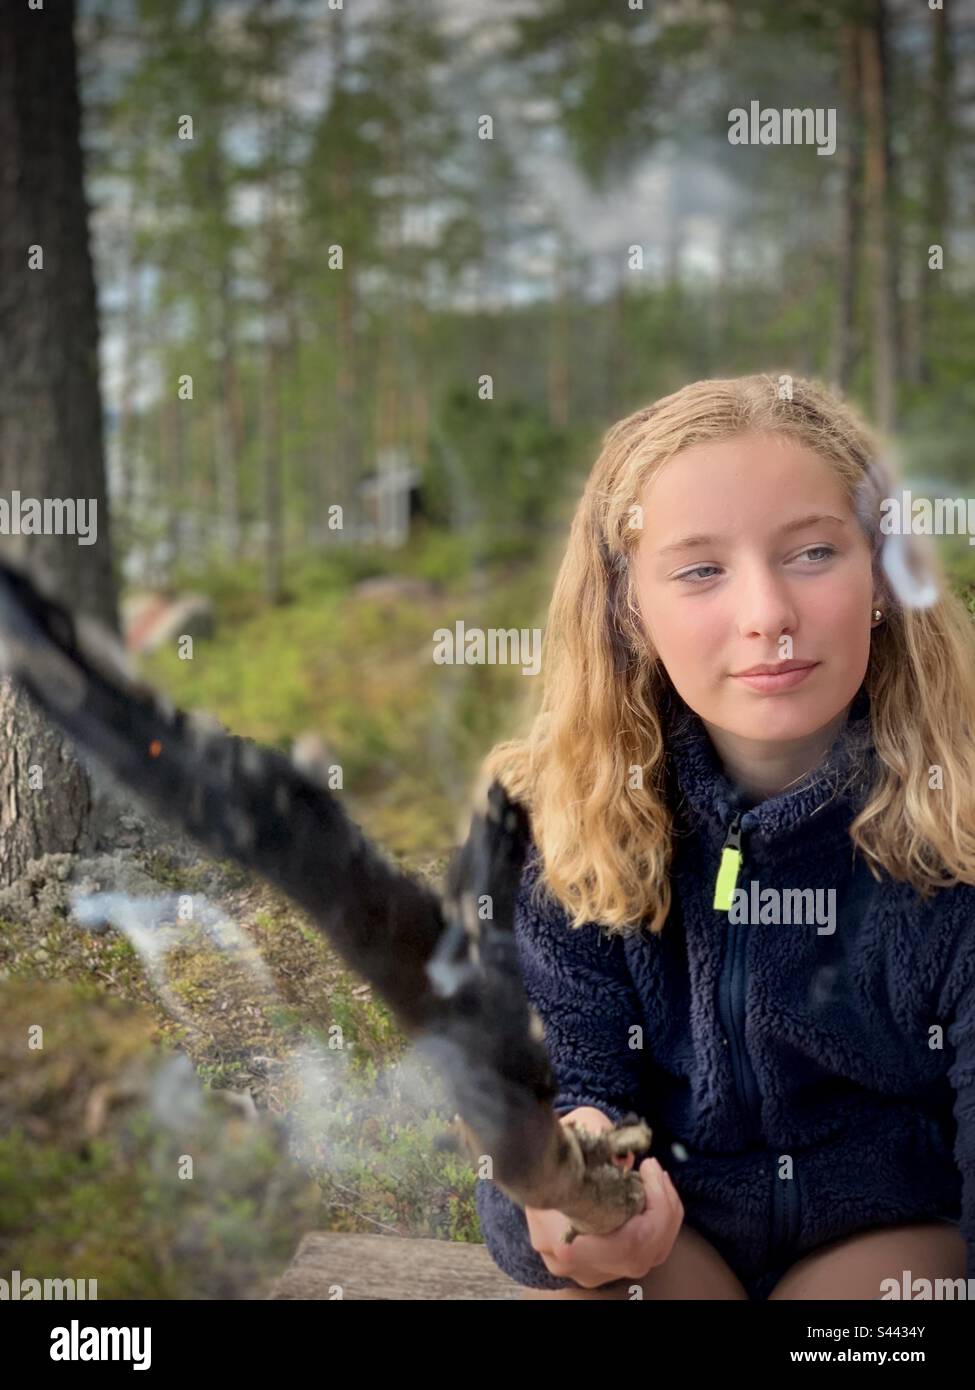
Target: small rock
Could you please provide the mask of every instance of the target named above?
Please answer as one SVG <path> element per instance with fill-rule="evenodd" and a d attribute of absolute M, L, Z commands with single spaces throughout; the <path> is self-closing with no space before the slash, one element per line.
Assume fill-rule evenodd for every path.
<path fill-rule="evenodd" d="M 401 575 L 381 575 L 360 581 L 353 587 L 353 594 L 356 599 L 389 603 L 430 600 L 437 596 L 437 587 L 430 582 L 417 577 Z"/>
<path fill-rule="evenodd" d="M 254 1120 L 260 1116 L 252 1094 L 249 1089 L 242 1092 L 236 1092 L 229 1089 L 211 1088 L 209 1094 L 218 1098 L 242 1112 L 247 1118 Z"/>

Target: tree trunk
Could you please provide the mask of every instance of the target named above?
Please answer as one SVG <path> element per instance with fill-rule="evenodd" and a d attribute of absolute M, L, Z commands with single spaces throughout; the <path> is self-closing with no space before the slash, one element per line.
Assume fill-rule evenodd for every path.
<path fill-rule="evenodd" d="M 277 605 L 282 599 L 281 494 L 280 484 L 281 454 L 281 431 L 279 350 L 273 339 L 273 329 L 267 324 L 265 328 L 266 337 L 262 380 L 263 484 L 264 517 L 266 527 L 264 545 L 264 593 L 269 603 Z"/>
<path fill-rule="evenodd" d="M 328 506 L 342 505 L 343 526 L 352 528 L 360 521 L 356 485 L 362 473 L 363 446 L 361 441 L 358 384 L 362 362 L 357 324 L 358 292 L 356 264 L 346 237 L 342 238 L 345 257 L 341 271 L 328 271 L 329 277 L 338 276 L 334 303 L 337 356 L 334 396 L 337 422 L 328 436 L 318 427 L 314 459 L 315 481 L 313 527 L 312 533 L 316 547 L 347 539 L 352 530 L 341 533 L 328 532 Z M 353 206 L 357 191 L 354 184 L 354 171 L 348 151 L 340 145 L 331 163 L 327 183 L 331 207 L 344 213 Z M 342 111 L 347 99 L 348 47 L 344 12 L 338 9 L 330 19 L 334 74 L 334 110 Z"/>
<path fill-rule="evenodd" d="M 629 377 L 627 353 L 627 252 L 625 244 L 619 251 L 619 269 L 610 309 L 609 320 L 610 339 L 606 355 L 607 370 L 604 380 L 603 416 L 608 419 L 619 419 L 624 412 L 628 396 Z"/>
<path fill-rule="evenodd" d="M 164 411 L 166 415 L 169 449 L 166 461 L 167 491 L 170 501 L 168 521 L 167 578 L 170 578 L 185 559 L 185 480 L 187 475 L 186 460 L 186 424 L 184 414 L 187 403 L 178 396 L 176 380 L 167 380 L 164 397 Z"/>
<path fill-rule="evenodd" d="M 374 471 L 378 480 L 380 460 L 387 451 L 394 449 L 402 442 L 401 374 L 399 365 L 398 350 L 402 340 L 402 305 L 398 276 L 390 279 L 388 311 L 379 329 L 378 362 L 378 418 L 374 441 Z M 403 258 L 403 214 L 401 193 L 391 193 L 386 208 L 388 233 L 382 238 L 389 265 L 401 265 Z M 395 189 L 400 188 L 402 171 L 402 134 L 395 120 L 390 126 L 384 146 L 384 176 Z"/>
<path fill-rule="evenodd" d="M 860 51 L 862 70 L 862 90 L 865 121 L 865 193 L 867 222 L 869 229 L 869 277 L 871 297 L 873 405 L 877 425 L 885 432 L 890 433 L 896 425 L 896 311 L 893 288 L 888 149 L 888 120 L 885 67 L 885 0 L 871 0 L 868 19 L 860 28 Z"/>
<path fill-rule="evenodd" d="M 951 142 L 953 98 L 952 89 L 953 67 L 949 34 L 948 10 L 942 8 L 930 15 L 934 25 L 931 67 L 931 84 L 928 101 L 928 136 L 925 150 L 927 170 L 923 243 L 919 249 L 917 309 L 917 335 L 912 356 L 912 381 L 921 384 L 930 383 L 932 374 L 930 341 L 933 312 L 944 271 L 929 269 L 929 246 L 936 243 L 944 248 L 950 215 L 948 170 L 950 166 L 949 146 Z"/>
<path fill-rule="evenodd" d="M 849 387 L 857 357 L 856 334 L 856 294 L 861 224 L 860 184 L 862 169 L 862 126 L 859 107 L 860 73 L 858 31 L 856 23 L 843 23 L 840 39 L 842 108 L 851 132 L 843 153 L 842 225 L 839 253 L 839 278 L 831 376 L 834 387 L 844 393 Z"/>
<path fill-rule="evenodd" d="M 283 464 L 281 443 L 282 413 L 281 409 L 282 309 L 285 292 L 282 282 L 281 258 L 283 251 L 276 192 L 273 177 L 268 190 L 268 208 L 265 226 L 266 265 L 265 276 L 267 290 L 264 309 L 264 344 L 262 370 L 262 480 L 265 529 L 264 546 L 264 593 L 269 603 L 277 605 L 282 600 L 282 505 L 281 472 Z"/>
<path fill-rule="evenodd" d="M 244 432 L 242 404 L 237 363 L 234 307 L 229 264 L 221 265 L 218 294 L 218 320 L 220 389 L 217 461 L 219 504 L 225 553 L 235 556 L 239 551 L 241 532 L 239 471 L 243 448 Z"/>
<path fill-rule="evenodd" d="M 550 320 L 548 390 L 548 418 L 553 429 L 564 430 L 568 427 L 570 411 L 570 341 L 571 337 L 570 248 L 563 238 L 559 244 L 553 269 L 554 289 Z"/>
<path fill-rule="evenodd" d="M 123 362 L 119 396 L 116 454 L 118 462 L 116 481 L 116 498 L 121 516 L 125 518 L 131 515 L 135 500 L 134 469 L 135 412 L 132 405 L 135 385 L 135 370 L 138 354 L 138 270 L 135 246 L 135 179 L 130 171 L 124 218 L 125 268 L 123 284 L 124 304 L 122 316 L 122 350 Z"/>
<path fill-rule="evenodd" d="M 0 7 L 0 495 L 16 512 L 12 491 L 33 499 L 84 499 L 95 542 L 80 544 L 80 528 L 71 534 L 0 535 L 0 554 L 26 571 L 54 597 L 118 630 L 117 593 L 107 509 L 98 373 L 96 296 L 88 243 L 88 218 L 83 179 L 74 31 L 74 4 L 68 0 L 40 11 L 15 3 Z M 91 801 L 87 773 L 45 719 L 4 678 L 0 685 L 0 881 L 11 883 L 31 860 L 45 852 L 73 852 L 84 833 Z"/>

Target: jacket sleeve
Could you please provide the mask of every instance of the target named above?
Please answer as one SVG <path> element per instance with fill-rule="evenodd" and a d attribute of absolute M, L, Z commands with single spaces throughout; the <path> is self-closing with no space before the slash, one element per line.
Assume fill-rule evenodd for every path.
<path fill-rule="evenodd" d="M 643 1094 L 644 1063 L 642 1050 L 630 1048 L 630 1028 L 643 1024 L 643 1014 L 619 937 L 609 937 L 594 924 L 570 929 L 566 912 L 552 897 L 535 906 L 530 894 L 538 873 L 534 848 L 523 873 L 515 909 L 514 932 L 518 958 L 526 994 L 542 1021 L 548 1053 L 558 1088 L 552 1107 L 559 1117 L 581 1106 L 596 1106 L 617 1123 L 630 1111 L 644 1113 Z M 576 1287 L 573 1280 L 552 1275 L 531 1245 L 525 1212 L 488 1179 L 476 1181 L 475 1200 L 484 1239 L 491 1257 L 503 1272 L 520 1284 L 545 1289 Z"/>
<path fill-rule="evenodd" d="M 958 939 L 943 998 L 946 1009 L 944 1016 L 951 1020 L 945 1033 L 954 1055 L 947 1073 L 954 1093 L 953 1115 L 957 1123 L 955 1158 L 962 1177 L 961 1230 L 966 1242 L 966 1279 L 975 1279 L 975 919 L 970 916 Z M 965 906 L 975 901 L 975 894 L 966 894 Z"/>

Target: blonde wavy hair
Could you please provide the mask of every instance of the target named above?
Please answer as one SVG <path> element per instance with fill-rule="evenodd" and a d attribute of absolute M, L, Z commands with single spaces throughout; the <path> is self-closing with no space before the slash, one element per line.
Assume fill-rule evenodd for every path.
<path fill-rule="evenodd" d="M 815 381 L 793 377 L 785 399 L 778 376 L 761 374 L 694 382 L 619 421 L 607 431 L 577 508 L 553 592 L 543 639 L 541 706 L 526 737 L 497 743 L 480 766 L 480 787 L 497 778 L 528 813 L 541 868 L 535 891 L 548 891 L 564 906 L 574 927 L 596 921 L 615 933 L 662 928 L 669 912 L 672 817 L 665 794 L 664 701 L 671 684 L 640 620 L 629 559 L 640 538 L 628 521 L 645 485 L 671 457 L 694 445 L 758 430 L 788 437 L 812 449 L 836 471 L 872 548 L 873 568 L 887 621 L 874 631 L 864 687 L 869 697 L 878 772 L 862 808 L 851 822 L 849 836 L 879 882 L 879 869 L 928 896 L 936 889 L 975 881 L 975 632 L 965 604 L 951 592 L 934 550 L 927 559 L 940 596 L 930 608 L 908 607 L 893 592 L 881 565 L 881 499 L 893 495 L 891 473 L 880 460 L 876 441 L 856 412 Z M 932 796 L 928 770 L 942 767 L 944 787 Z M 642 786 L 630 786 L 632 766 L 642 768 Z"/>

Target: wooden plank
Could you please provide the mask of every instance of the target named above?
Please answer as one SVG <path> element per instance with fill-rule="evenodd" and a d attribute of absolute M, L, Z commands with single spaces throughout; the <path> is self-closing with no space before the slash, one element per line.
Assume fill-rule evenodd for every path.
<path fill-rule="evenodd" d="M 483 1244 L 455 1242 L 435 1239 L 332 1232 L 310 1232 L 303 1237 L 294 1258 L 268 1297 L 273 1300 L 387 1299 L 428 1300 L 495 1300 L 520 1299 L 523 1289 L 497 1268 Z"/>

